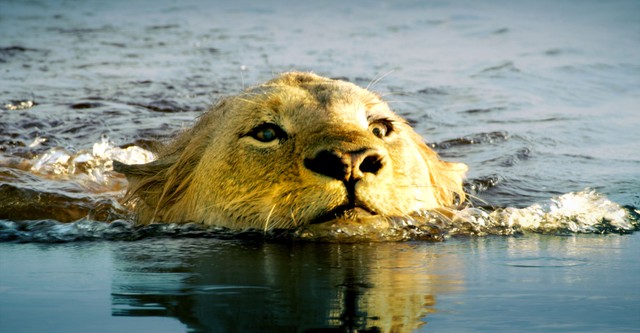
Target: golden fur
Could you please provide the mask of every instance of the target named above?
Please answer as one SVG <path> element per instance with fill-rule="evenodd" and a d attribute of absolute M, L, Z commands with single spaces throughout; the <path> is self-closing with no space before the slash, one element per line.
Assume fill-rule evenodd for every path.
<path fill-rule="evenodd" d="M 451 205 L 458 198 L 464 200 L 462 181 L 467 165 L 441 161 L 435 152 L 424 144 L 421 137 L 378 96 L 351 83 L 321 77 L 314 74 L 291 72 L 223 100 L 202 115 L 194 127 L 184 132 L 160 151 L 155 162 L 139 165 L 114 164 L 116 170 L 126 174 L 130 184 L 125 200 L 133 207 L 139 223 L 170 222 L 195 222 L 238 229 L 255 228 L 259 229 L 288 228 L 340 218 L 356 219 L 373 216 L 403 216 L 416 211 L 436 209 Z"/>

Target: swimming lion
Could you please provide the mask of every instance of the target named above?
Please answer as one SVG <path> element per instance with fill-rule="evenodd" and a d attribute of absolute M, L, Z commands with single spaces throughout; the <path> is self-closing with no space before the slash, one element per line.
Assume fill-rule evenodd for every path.
<path fill-rule="evenodd" d="M 425 144 L 420 136 L 377 95 L 351 83 L 306 73 L 291 72 L 223 100 L 199 117 L 197 123 L 159 151 L 157 160 L 148 164 L 130 165 L 114 162 L 115 170 L 127 176 L 129 187 L 125 200 L 135 212 L 139 223 L 144 224 L 159 222 L 194 222 L 237 229 L 291 229 L 306 225 L 339 220 L 364 221 L 375 216 L 386 217 L 403 216 L 418 211 L 441 209 L 464 197 L 462 180 L 467 168 L 463 163 L 444 162 Z"/>

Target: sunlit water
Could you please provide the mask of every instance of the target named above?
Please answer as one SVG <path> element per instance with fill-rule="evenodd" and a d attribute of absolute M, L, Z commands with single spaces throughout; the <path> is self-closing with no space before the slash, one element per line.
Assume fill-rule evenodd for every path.
<path fill-rule="evenodd" d="M 640 327 L 640 296 L 633 289 L 633 276 L 640 274 L 638 223 L 640 192 L 640 5 L 637 1 L 435 2 L 355 2 L 326 4 L 274 2 L 201 3 L 196 1 L 6 1 L 0 2 L 0 276 L 0 327 L 15 331 L 110 331 L 123 329 L 164 331 L 291 330 L 331 327 L 344 331 L 368 328 L 403 331 L 436 329 L 462 331 L 528 330 L 535 331 L 632 331 Z M 195 118 L 218 98 L 271 78 L 276 73 L 296 69 L 342 78 L 380 92 L 445 159 L 464 162 L 470 166 L 466 187 L 472 199 L 450 222 L 430 212 L 368 223 L 315 226 L 293 231 L 235 233 L 193 224 L 136 227 L 120 202 L 127 180 L 112 171 L 112 160 L 143 164 L 154 159 L 149 148 L 192 124 Z"/>

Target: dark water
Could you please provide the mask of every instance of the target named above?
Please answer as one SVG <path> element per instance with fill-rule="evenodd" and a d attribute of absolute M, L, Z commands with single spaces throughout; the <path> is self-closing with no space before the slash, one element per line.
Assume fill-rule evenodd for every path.
<path fill-rule="evenodd" d="M 349 3 L 149 1 L 0 1 L 0 240 L 0 332 L 58 331 L 301 331 L 330 326 L 338 331 L 373 330 L 392 331 L 637 331 L 640 326 L 640 295 L 637 291 L 639 234 L 619 235 L 636 229 L 640 195 L 640 5 L 638 1 L 388 1 L 353 1 Z M 190 229 L 136 230 L 127 222 L 127 213 L 118 203 L 127 182 L 111 170 L 112 159 L 143 163 L 151 158 L 144 149 L 182 129 L 215 100 L 288 70 L 309 70 L 327 76 L 343 78 L 380 92 L 444 158 L 469 164 L 468 187 L 475 205 L 488 209 L 463 211 L 475 232 L 460 232 L 437 243 L 419 241 L 392 243 L 319 244 L 220 237 L 219 233 Z M 518 236 L 473 236 L 503 231 L 506 226 Z"/>
<path fill-rule="evenodd" d="M 640 319 L 637 315 L 640 296 L 637 285 L 639 238 L 614 235 L 587 235 L 567 237 L 532 235 L 525 237 L 485 237 L 451 240 L 441 243 L 419 242 L 359 244 L 272 244 L 204 239 L 151 239 L 135 242 L 114 242 L 68 243 L 55 246 L 36 244 L 2 244 L 0 318 L 4 332 L 168 332 L 193 331 L 226 332 L 283 332 L 333 328 L 337 331 L 396 331 L 481 332 L 508 331 L 533 332 L 637 332 Z"/>

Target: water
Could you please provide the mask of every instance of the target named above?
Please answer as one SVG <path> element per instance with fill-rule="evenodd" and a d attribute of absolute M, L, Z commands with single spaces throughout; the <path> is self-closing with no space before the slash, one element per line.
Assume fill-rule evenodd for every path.
<path fill-rule="evenodd" d="M 345 331 L 375 327 L 400 331 L 637 331 L 640 297 L 633 287 L 640 268 L 637 258 L 639 236 L 636 231 L 640 196 L 640 116 L 640 4 L 635 1 L 438 2 L 395 1 L 333 3 L 153 1 L 0 1 L 0 240 L 0 329 L 10 331 L 203 331 L 273 329 L 294 331 L 329 326 Z M 380 92 L 444 158 L 469 164 L 467 187 L 475 207 L 460 210 L 457 226 L 442 224 L 427 214 L 401 221 L 380 221 L 392 234 L 374 235 L 351 225 L 329 230 L 309 230 L 293 235 L 230 234 L 224 230 L 175 225 L 135 228 L 118 202 L 127 182 L 112 171 L 112 159 L 140 163 L 154 159 L 147 149 L 193 123 L 194 118 L 218 98 L 271 78 L 275 73 L 296 69 L 345 79 Z M 299 240 L 319 235 L 356 244 L 310 244 Z M 368 243 L 377 238 L 411 242 Z"/>
<path fill-rule="evenodd" d="M 454 239 L 442 243 L 422 242 L 337 244 L 315 243 L 284 244 L 199 238 L 179 239 L 149 239 L 133 242 L 78 242 L 55 245 L 2 243 L 0 322 L 5 332 L 112 332 L 116 331 L 159 332 L 201 331 L 216 332 L 236 331 L 259 332 L 303 331 L 324 328 L 346 331 L 366 330 L 466 332 L 508 331 L 539 332 L 628 332 L 637 331 L 640 320 L 637 315 L 640 296 L 637 286 L 639 238 L 614 235 L 585 235 L 568 237 L 529 235 L 525 237 L 485 237 Z"/>

